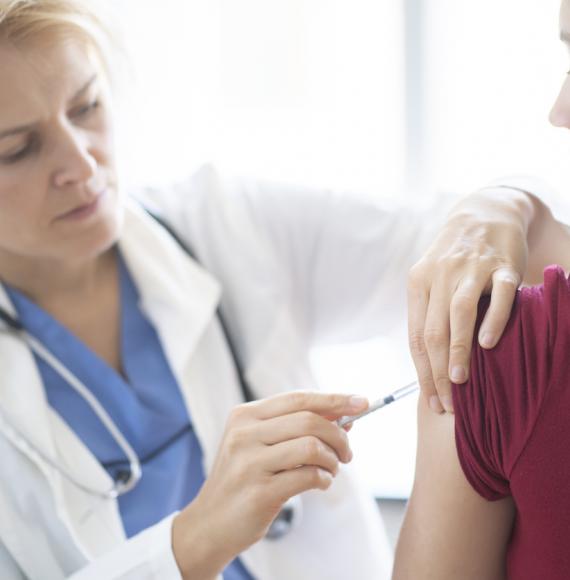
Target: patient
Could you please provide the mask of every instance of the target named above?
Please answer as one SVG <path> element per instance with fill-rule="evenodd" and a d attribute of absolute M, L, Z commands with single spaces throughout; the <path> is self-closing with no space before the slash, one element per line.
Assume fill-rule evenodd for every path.
<path fill-rule="evenodd" d="M 497 347 L 489 351 L 482 350 L 475 341 L 469 381 L 466 385 L 453 387 L 454 415 L 436 415 L 430 412 L 422 396 L 419 407 L 419 438 L 415 483 L 397 548 L 394 580 L 567 580 L 570 576 L 570 342 L 570 283 L 561 267 L 551 266 L 544 271 L 544 285 L 519 291 L 505 335 Z M 551 115 L 554 124 L 570 128 L 570 82 L 567 78 Z M 561 12 L 562 39 L 570 44 L 570 0 L 563 0 Z M 547 241 L 567 247 L 570 262 L 570 237 L 567 233 L 566 238 Z M 479 306 L 479 325 L 490 302 L 484 299 Z"/>

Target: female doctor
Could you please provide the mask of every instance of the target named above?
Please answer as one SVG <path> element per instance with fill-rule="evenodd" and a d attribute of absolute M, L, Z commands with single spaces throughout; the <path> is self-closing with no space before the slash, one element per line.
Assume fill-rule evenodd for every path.
<path fill-rule="evenodd" d="M 357 339 L 387 331 L 402 318 L 406 270 L 433 236 L 438 220 L 427 221 L 411 210 L 385 210 L 326 194 L 229 179 L 206 167 L 185 184 L 158 192 L 143 192 L 146 205 L 160 214 L 200 260 L 199 264 L 142 204 L 120 190 L 115 164 L 106 34 L 99 20 L 80 0 L 0 0 L 0 315 L 3 321 L 0 341 L 0 578 L 7 580 L 181 579 L 282 580 L 358 578 L 364 580 L 388 577 L 391 560 L 376 509 L 345 465 L 352 457 L 347 436 L 331 419 L 363 410 L 368 402 L 358 397 L 316 393 L 307 353 L 316 342 Z M 499 200 L 480 195 L 467 199 L 460 214 L 483 220 L 499 211 L 513 231 L 497 240 L 490 228 L 483 236 L 500 260 L 511 261 L 512 238 L 526 235 L 538 199 L 505 187 Z M 453 273 L 475 271 L 485 277 L 490 260 L 455 263 Z M 494 318 L 500 322 L 510 305 L 504 299 Z M 454 217 L 445 226 L 446 234 L 461 227 Z M 247 389 L 258 401 L 243 405 Z M 297 502 L 290 510 L 281 511 L 291 497 Z"/>

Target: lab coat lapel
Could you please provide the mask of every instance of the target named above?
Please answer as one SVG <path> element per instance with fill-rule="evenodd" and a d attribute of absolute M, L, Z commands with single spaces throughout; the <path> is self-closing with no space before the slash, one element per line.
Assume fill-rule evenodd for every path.
<path fill-rule="evenodd" d="M 196 347 L 207 326 L 214 316 L 221 292 L 219 283 L 181 249 L 176 241 L 134 201 L 128 201 L 126 209 L 124 234 L 119 245 L 123 256 L 139 291 L 142 308 L 156 328 L 174 371 L 178 377 L 182 374 L 189 357 Z"/>
<path fill-rule="evenodd" d="M 67 525 L 76 543 L 88 560 L 96 558 L 109 551 L 126 538 L 117 501 L 99 497 L 85 492 L 63 477 L 59 480 L 59 490 L 60 502 L 64 507 L 60 515 Z M 80 481 L 99 491 L 109 490 L 113 484 L 113 480 L 101 466 L 99 462 L 89 449 L 56 412 L 50 410 L 52 430 L 56 444 L 58 458 L 62 465 L 78 477 Z"/>
<path fill-rule="evenodd" d="M 33 446 L 41 449 L 51 457 L 55 457 L 55 446 L 52 432 L 50 428 L 48 406 L 40 375 L 31 352 L 25 343 L 17 336 L 11 333 L 1 332 L 0 337 L 0 367 L 2 371 L 0 382 L 0 396 L 2 413 L 8 423 L 16 427 Z M 45 466 L 44 462 L 39 461 L 35 453 L 20 442 L 14 441 L 24 454 L 36 462 L 52 486 L 56 488 L 53 471 Z M 3 287 L 0 287 L 0 306 L 15 316 L 15 311 Z"/>
<path fill-rule="evenodd" d="M 8 424 L 16 428 L 17 433 L 8 428 L 11 442 L 20 452 L 37 466 L 46 480 L 45 491 L 54 497 L 56 511 L 55 515 L 66 527 L 70 534 L 69 539 L 78 551 L 77 557 L 91 558 L 110 550 L 124 534 L 116 502 L 108 500 L 100 500 L 80 490 L 46 462 L 36 450 L 55 460 L 80 480 L 96 489 L 105 490 L 111 486 L 111 480 L 88 449 L 57 414 L 49 407 L 39 372 L 32 353 L 25 343 L 12 335 L 0 334 L 0 368 L 5 369 L 0 378 L 0 399 L 2 403 L 2 412 Z M 13 308 L 4 290 L 0 288 L 0 302 L 6 310 L 13 313 Z M 24 498 L 26 481 L 21 481 L 18 493 Z M 27 534 L 23 530 L 20 537 L 27 538 Z M 28 551 L 33 554 L 33 546 L 28 546 Z M 13 525 L 20 525 L 16 520 Z M 25 437 L 25 442 L 19 434 Z"/>
<path fill-rule="evenodd" d="M 153 324 L 159 336 L 172 369 L 178 381 L 204 455 L 206 468 L 210 463 L 217 449 L 228 409 L 242 402 L 239 393 L 228 374 L 234 370 L 232 364 L 220 358 L 214 359 L 209 356 L 212 333 L 218 335 L 217 346 L 224 343 L 212 325 L 221 292 L 219 283 L 204 268 L 188 255 L 164 228 L 134 202 L 127 205 L 125 220 L 125 232 L 120 245 L 122 253 L 138 288 L 142 308 Z M 216 390 L 216 396 L 212 397 L 212 389 Z"/>

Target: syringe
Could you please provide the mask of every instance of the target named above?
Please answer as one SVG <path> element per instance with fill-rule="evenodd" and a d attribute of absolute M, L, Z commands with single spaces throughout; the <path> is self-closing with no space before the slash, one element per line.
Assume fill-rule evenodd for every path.
<path fill-rule="evenodd" d="M 416 380 L 411 383 L 394 391 L 388 395 L 372 403 L 367 410 L 359 414 L 352 416 L 344 416 L 337 420 L 337 424 L 342 427 L 355 421 L 406 396 L 419 390 L 419 386 L 417 380 Z"/>

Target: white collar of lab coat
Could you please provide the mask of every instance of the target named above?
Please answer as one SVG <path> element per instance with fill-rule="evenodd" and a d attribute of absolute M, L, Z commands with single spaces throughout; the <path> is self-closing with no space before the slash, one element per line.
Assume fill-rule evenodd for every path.
<path fill-rule="evenodd" d="M 141 306 L 156 328 L 175 372 L 179 372 L 184 366 L 213 317 L 220 295 L 220 287 L 217 281 L 181 250 L 169 234 L 134 201 L 128 200 L 125 208 L 124 225 L 119 247 L 140 294 Z M 3 414 L 32 445 L 51 457 L 57 457 L 83 480 L 87 481 L 97 489 L 107 489 L 112 481 L 88 449 L 49 406 L 38 370 L 32 354 L 26 345 L 12 335 L 1 333 L 0 338 L 0 365 L 3 371 L 0 381 L 0 400 Z M 41 469 L 49 484 L 60 514 L 69 526 L 80 549 L 90 557 L 94 557 L 112 547 L 124 533 L 116 502 L 105 500 L 97 506 L 97 502 L 79 491 L 55 470 L 48 466 L 24 443 L 17 446 Z M 15 311 L 4 289 L 0 287 L 0 305 L 14 315 Z M 106 529 L 108 537 L 101 533 Z"/>

